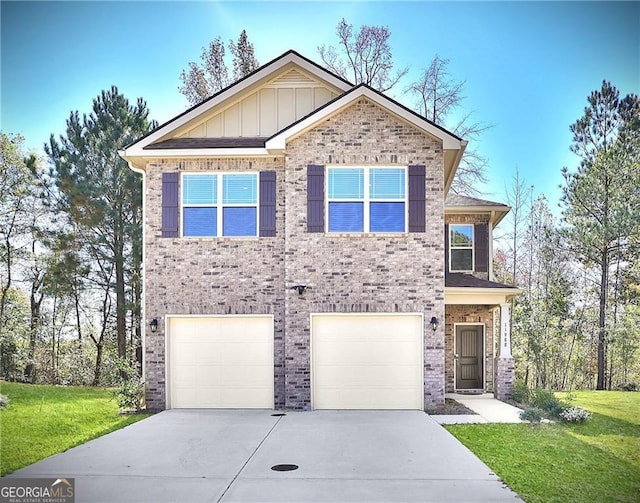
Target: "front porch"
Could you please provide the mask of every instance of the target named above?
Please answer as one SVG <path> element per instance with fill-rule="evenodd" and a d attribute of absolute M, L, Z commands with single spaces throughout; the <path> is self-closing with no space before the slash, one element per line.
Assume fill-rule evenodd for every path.
<path fill-rule="evenodd" d="M 515 365 L 511 354 L 510 323 L 511 299 L 522 290 L 464 274 L 447 275 L 445 294 L 445 392 L 473 394 L 492 393 L 499 399 L 507 399 L 511 397 L 515 374 Z"/>

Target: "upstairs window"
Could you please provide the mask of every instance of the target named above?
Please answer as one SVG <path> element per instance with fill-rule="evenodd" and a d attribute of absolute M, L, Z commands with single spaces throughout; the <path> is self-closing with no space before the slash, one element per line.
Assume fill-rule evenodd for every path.
<path fill-rule="evenodd" d="M 450 270 L 452 272 L 473 272 L 474 256 L 474 225 L 466 225 L 449 224 Z"/>
<path fill-rule="evenodd" d="M 341 168 L 328 168 L 327 199 L 328 231 L 361 233 L 366 232 L 406 232 L 406 214 L 407 210 L 406 195 L 406 168 L 361 167 Z"/>
<path fill-rule="evenodd" d="M 254 173 L 231 174 L 185 173 L 182 177 L 182 236 L 257 236 L 258 192 L 258 175 Z"/>

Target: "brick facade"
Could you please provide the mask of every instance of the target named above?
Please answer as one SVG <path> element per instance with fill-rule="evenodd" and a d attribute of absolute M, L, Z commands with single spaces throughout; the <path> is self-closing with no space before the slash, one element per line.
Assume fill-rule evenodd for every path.
<path fill-rule="evenodd" d="M 498 357 L 496 360 L 496 380 L 495 397 L 500 400 L 510 400 L 513 396 L 513 387 L 515 380 L 515 360 L 512 358 L 506 358 Z"/>
<path fill-rule="evenodd" d="M 145 216 L 145 318 L 157 318 L 160 324 L 155 334 L 146 329 L 144 349 L 147 407 L 155 409 L 165 408 L 165 316 L 180 314 L 273 314 L 275 325 L 275 407 L 310 409 L 310 313 L 391 312 L 422 312 L 427 322 L 432 316 L 444 320 L 443 155 L 440 142 L 396 118 L 364 98 L 289 142 L 284 157 L 150 160 L 146 170 Z M 383 235 L 330 235 L 306 232 L 306 168 L 308 164 L 327 165 L 424 165 L 426 169 L 426 232 Z M 162 173 L 193 171 L 259 171 L 276 170 L 277 202 L 276 210 L 277 230 L 275 238 L 161 238 L 161 209 Z M 428 408 L 444 404 L 445 346 L 445 327 L 441 322 L 435 333 L 425 321 L 424 368 L 424 404 Z M 311 286 L 302 296 L 289 288 L 295 283 Z"/>

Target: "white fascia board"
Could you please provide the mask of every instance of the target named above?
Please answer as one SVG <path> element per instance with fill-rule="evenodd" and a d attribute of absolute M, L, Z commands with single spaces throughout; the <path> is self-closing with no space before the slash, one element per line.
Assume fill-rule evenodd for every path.
<path fill-rule="evenodd" d="M 445 287 L 445 305 L 471 305 L 475 304 L 484 305 L 495 305 L 508 302 L 514 297 L 523 293 L 523 290 L 518 288 L 478 288 L 456 287 Z"/>
<path fill-rule="evenodd" d="M 317 112 L 312 114 L 288 129 L 271 137 L 266 143 L 266 149 L 284 150 L 287 141 L 309 129 L 319 122 L 338 112 L 360 98 L 364 97 L 379 105 L 403 120 L 410 123 L 434 137 L 443 141 L 443 149 L 448 150 L 463 150 L 467 143 L 458 139 L 427 121 L 401 107 L 397 104 L 366 87 L 360 87 L 352 92 L 348 93 L 337 99 Z"/>
<path fill-rule="evenodd" d="M 119 154 L 126 159 L 135 158 L 189 158 L 212 157 L 245 157 L 272 156 L 277 154 L 264 148 L 200 148 L 198 149 L 128 149 L 124 151 L 119 151 Z"/>
<path fill-rule="evenodd" d="M 325 81 L 343 91 L 349 90 L 352 86 L 328 72 L 321 70 L 296 54 L 290 53 L 257 71 L 235 85 L 231 86 L 213 98 L 206 101 L 195 107 L 183 115 L 167 123 L 162 127 L 132 146 L 143 148 L 163 138 L 191 121 L 208 112 L 231 97 L 242 93 L 246 89 L 292 63 L 302 68 L 319 79 Z"/>

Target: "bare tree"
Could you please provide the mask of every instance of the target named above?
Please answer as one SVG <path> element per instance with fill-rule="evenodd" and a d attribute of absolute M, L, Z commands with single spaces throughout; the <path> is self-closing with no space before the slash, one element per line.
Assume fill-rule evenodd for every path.
<path fill-rule="evenodd" d="M 437 54 L 422 72 L 418 80 L 410 84 L 406 91 L 416 97 L 416 109 L 429 120 L 436 124 L 446 128 L 458 136 L 467 140 L 477 140 L 481 134 L 492 126 L 480 121 L 474 121 L 472 117 L 473 111 L 463 115 L 456 122 L 452 122 L 453 112 L 460 107 L 464 97 L 464 89 L 465 81 L 459 81 L 452 78 L 448 70 L 449 60 L 440 58 Z M 479 194 L 478 186 L 487 181 L 486 174 L 487 159 L 476 150 L 470 148 L 465 151 L 451 189 L 456 193 Z"/>
<path fill-rule="evenodd" d="M 203 47 L 200 58 L 201 63 L 188 62 L 188 69 L 181 72 L 180 77 L 182 84 L 179 88 L 180 93 L 184 95 L 191 105 L 196 105 L 211 96 L 258 68 L 259 63 L 255 56 L 253 44 L 249 42 L 246 31 L 244 29 L 240 34 L 237 42 L 229 41 L 228 47 L 233 57 L 233 79 L 229 79 L 229 70 L 225 60 L 226 54 L 225 45 L 219 36 L 209 43 L 208 47 Z"/>
<path fill-rule="evenodd" d="M 387 26 L 372 26 L 364 25 L 355 33 L 352 25 L 343 18 L 338 24 L 336 31 L 338 38 L 338 47 L 323 44 L 317 48 L 323 63 L 327 69 L 347 80 L 357 84 L 365 83 L 381 92 L 386 92 L 396 85 L 409 71 L 408 67 L 393 71 L 393 58 L 389 39 L 391 34 Z"/>
<path fill-rule="evenodd" d="M 242 30 L 237 42 L 229 41 L 229 49 L 233 56 L 233 78 L 236 81 L 251 73 L 259 67 L 259 63 L 255 56 L 254 48 L 253 44 L 249 42 L 247 35 L 246 30 Z"/>

